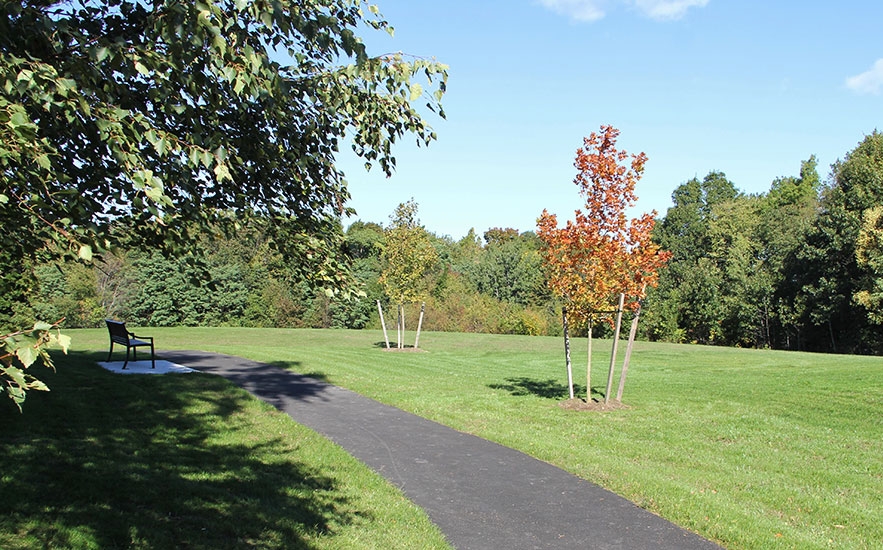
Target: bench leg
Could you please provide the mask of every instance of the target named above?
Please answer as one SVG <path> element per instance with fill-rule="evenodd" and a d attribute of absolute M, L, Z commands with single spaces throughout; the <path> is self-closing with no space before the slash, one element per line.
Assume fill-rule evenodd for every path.
<path fill-rule="evenodd" d="M 108 355 L 107 362 L 110 362 L 113 350 L 113 343 L 111 340 L 109 353 Z"/>
<path fill-rule="evenodd" d="M 129 356 L 130 350 L 131 348 L 127 346 L 126 351 L 126 357 L 122 370 L 125 370 L 128 362 L 129 360 Z"/>
<path fill-rule="evenodd" d="M 151 351 L 151 355 L 152 369 L 155 369 L 155 353 L 153 341 L 151 339 L 151 345 L 150 343 Z"/>

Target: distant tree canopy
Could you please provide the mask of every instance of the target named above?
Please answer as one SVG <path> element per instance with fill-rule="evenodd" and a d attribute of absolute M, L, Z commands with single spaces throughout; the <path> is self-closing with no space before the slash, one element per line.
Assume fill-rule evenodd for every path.
<path fill-rule="evenodd" d="M 478 290 L 499 300 L 522 305 L 540 304 L 549 299 L 550 295 L 544 281 L 542 269 L 542 259 L 539 252 L 542 243 L 532 231 L 521 234 L 516 230 L 511 228 L 504 229 L 494 228 L 484 232 L 486 246 L 478 261 L 473 264 L 468 271 Z"/>
<path fill-rule="evenodd" d="M 201 0 L 197 2 L 120 0 L 24 1 L 0 3 L 0 214 L 4 227 L 2 296 L 6 315 L 25 288 L 6 267 L 39 258 L 79 257 L 85 261 L 116 246 L 153 248 L 177 256 L 200 251 L 194 236 L 205 229 L 233 231 L 243 223 L 262 224 L 274 247 L 302 260 L 305 273 L 329 288 L 343 286 L 345 274 L 335 252 L 343 240 L 338 217 L 348 211 L 346 182 L 334 161 L 345 138 L 350 140 L 356 153 L 389 174 L 395 166 L 390 147 L 408 132 L 424 145 L 436 137 L 414 104 L 424 97 L 428 108 L 444 116 L 439 102 L 445 89 L 446 67 L 433 61 L 392 56 L 370 57 L 356 33 L 361 27 L 393 32 L 376 8 L 358 0 L 320 0 L 308 2 Z"/>
<path fill-rule="evenodd" d="M 860 353 L 883 353 L 879 324 L 883 272 L 880 268 L 879 209 L 883 204 L 883 134 L 874 131 L 832 167 L 831 179 L 822 185 L 814 156 L 801 163 L 799 177 L 776 178 L 766 195 L 744 196 L 720 172 L 712 172 L 702 181 L 695 178 L 679 186 L 672 195 L 673 203 L 655 232 L 655 240 L 675 253 L 667 269 L 662 272 L 659 287 L 650 294 L 646 315 L 647 336 L 655 339 L 715 344 Z"/>
<path fill-rule="evenodd" d="M 873 322 L 875 309 L 872 301 L 857 298 L 858 292 L 871 290 L 879 283 L 881 273 L 877 272 L 871 261 L 871 241 L 862 242 L 863 221 L 867 224 L 873 219 L 873 210 L 883 204 L 883 134 L 876 132 L 868 136 L 853 150 L 832 166 L 832 179 L 822 190 L 819 210 L 793 260 L 795 301 L 800 306 L 796 313 L 805 330 L 804 340 L 807 346 L 813 348 L 821 345 L 833 351 L 863 351 L 880 350 L 883 342 L 879 329 Z M 874 229 L 872 223 L 865 226 L 866 235 Z"/>

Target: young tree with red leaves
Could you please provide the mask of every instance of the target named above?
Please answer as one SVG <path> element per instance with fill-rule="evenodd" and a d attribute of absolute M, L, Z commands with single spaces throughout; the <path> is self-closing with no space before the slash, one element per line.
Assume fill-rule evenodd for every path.
<path fill-rule="evenodd" d="M 564 300 L 564 314 L 576 323 L 587 323 L 589 340 L 587 371 L 587 401 L 591 401 L 591 358 L 592 326 L 596 315 L 608 316 L 615 312 L 619 294 L 625 295 L 625 307 L 636 312 L 647 287 L 657 285 L 658 269 L 664 265 L 670 255 L 651 242 L 651 232 L 655 222 L 656 211 L 629 220 L 625 211 L 636 203 L 635 186 L 642 176 L 647 157 L 643 152 L 630 158 L 626 151 L 615 149 L 620 131 L 611 126 L 602 126 L 599 133 L 592 132 L 577 151 L 574 165 L 578 171 L 574 181 L 585 200 L 585 210 L 575 210 L 575 219 L 560 229 L 556 215 L 544 210 L 538 221 L 538 234 L 543 242 L 543 253 L 550 289 Z M 571 366 L 567 361 L 571 398 L 573 393 Z M 566 354 L 569 359 L 569 336 L 565 333 Z"/>

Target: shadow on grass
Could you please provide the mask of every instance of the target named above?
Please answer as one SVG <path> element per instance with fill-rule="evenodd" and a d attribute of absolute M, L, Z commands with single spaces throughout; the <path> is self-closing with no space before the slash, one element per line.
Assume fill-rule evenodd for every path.
<path fill-rule="evenodd" d="M 385 341 L 378 341 L 373 344 L 373 347 L 379 349 L 387 349 L 387 345 Z M 389 350 L 395 350 L 399 349 L 395 341 L 389 341 Z M 403 344 L 402 349 L 407 350 L 414 350 L 415 348 L 413 344 Z M 422 349 L 423 348 L 417 348 Z"/>
<path fill-rule="evenodd" d="M 297 460 L 298 451 L 289 440 L 255 432 L 254 414 L 238 414 L 257 406 L 250 397 L 220 378 L 199 375 L 125 376 L 111 374 L 94 365 L 103 354 L 75 354 L 57 361 L 58 373 L 34 371 L 53 391 L 29 393 L 21 415 L 8 398 L 0 399 L 0 462 L 3 466 L 0 488 L 0 547 L 32 548 L 85 547 L 110 548 L 313 548 L 309 540 L 332 535 L 338 526 L 371 521 L 371 513 L 352 510 L 331 471 L 317 469 Z"/>
<path fill-rule="evenodd" d="M 541 380 L 524 377 L 517 377 L 513 378 L 507 378 L 503 384 L 490 384 L 488 387 L 492 389 L 502 390 L 510 392 L 513 396 L 534 396 L 546 399 L 565 399 L 569 398 L 569 391 L 568 386 L 552 379 Z M 574 391 L 576 395 L 585 395 L 585 388 L 574 383 Z M 600 388 L 592 387 L 592 396 L 603 397 L 603 393 Z"/>

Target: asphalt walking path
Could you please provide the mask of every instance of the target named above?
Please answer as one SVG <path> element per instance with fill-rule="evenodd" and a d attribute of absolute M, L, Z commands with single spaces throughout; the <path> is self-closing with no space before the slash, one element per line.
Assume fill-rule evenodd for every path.
<path fill-rule="evenodd" d="M 456 549 L 619 549 L 696 550 L 719 549 L 716 545 L 653 514 L 616 495 L 551 465 L 514 450 L 452 429 L 343 389 L 284 369 L 236 357 L 198 351 L 162 352 L 162 358 L 203 372 L 223 376 L 306 426 L 327 437 L 401 489 L 412 502 L 424 509 Z"/>

